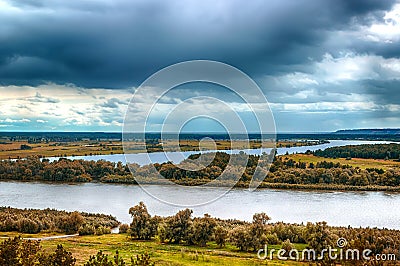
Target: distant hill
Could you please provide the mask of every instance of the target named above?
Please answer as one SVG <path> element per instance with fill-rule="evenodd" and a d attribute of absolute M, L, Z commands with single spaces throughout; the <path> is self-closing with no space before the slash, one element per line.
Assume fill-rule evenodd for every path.
<path fill-rule="evenodd" d="M 336 134 L 360 134 L 379 135 L 400 135 L 400 129 L 347 129 L 343 130 L 339 130 L 333 133 Z"/>

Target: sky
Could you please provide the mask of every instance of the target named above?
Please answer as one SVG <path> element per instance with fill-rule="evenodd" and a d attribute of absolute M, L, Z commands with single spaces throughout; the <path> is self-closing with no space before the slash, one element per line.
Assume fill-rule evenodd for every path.
<path fill-rule="evenodd" d="M 323 132 L 355 128 L 395 128 L 400 126 L 400 2 L 384 0 L 292 0 L 216 1 L 90 0 L 26 0 L 22 1 L 0 0 L 0 131 L 121 131 L 127 106 L 134 92 L 151 75 L 169 65 L 189 60 L 215 60 L 234 66 L 248 75 L 258 84 L 268 101 L 273 114 L 278 132 Z M 167 110 L 193 96 L 210 95 L 231 104 L 248 125 L 249 131 L 257 131 L 249 118 L 247 122 L 248 112 L 237 99 L 221 88 L 198 84 L 177 89 L 161 102 L 158 111 Z M 217 131 L 222 128 L 215 122 L 198 120 L 186 125 L 188 131 Z M 158 88 L 146 88 L 141 107 L 134 115 L 139 124 L 143 122 L 144 110 Z M 193 100 L 191 104 L 207 113 L 218 112 L 213 105 Z M 162 123 L 152 119 L 154 132 L 161 129 Z"/>

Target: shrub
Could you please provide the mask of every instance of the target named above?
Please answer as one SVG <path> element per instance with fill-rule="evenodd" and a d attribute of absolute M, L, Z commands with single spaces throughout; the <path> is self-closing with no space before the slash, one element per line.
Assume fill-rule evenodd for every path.
<path fill-rule="evenodd" d="M 74 212 L 67 216 L 61 218 L 60 225 L 60 229 L 61 229 L 67 234 L 72 234 L 77 233 L 84 220 L 83 216 L 79 213 L 78 212 Z"/>
<path fill-rule="evenodd" d="M 40 230 L 38 223 L 36 221 L 26 218 L 24 218 L 18 221 L 18 231 L 24 233 L 28 233 L 32 234 L 34 233 L 38 233 Z"/>
<path fill-rule="evenodd" d="M 129 229 L 130 228 L 128 224 L 123 224 L 121 225 L 120 225 L 119 229 L 119 233 L 122 234 L 127 233 Z"/>
<path fill-rule="evenodd" d="M 82 236 L 87 235 L 94 235 L 95 233 L 95 227 L 93 225 L 87 224 L 85 224 L 81 226 L 78 231 L 78 234 Z"/>
<path fill-rule="evenodd" d="M 101 226 L 95 229 L 95 235 L 99 235 L 110 234 L 111 232 L 112 231 L 108 228 Z"/>
<path fill-rule="evenodd" d="M 228 230 L 221 226 L 217 226 L 214 231 L 214 237 L 216 244 L 220 247 L 226 246 L 225 245 L 226 241 L 228 237 Z"/>

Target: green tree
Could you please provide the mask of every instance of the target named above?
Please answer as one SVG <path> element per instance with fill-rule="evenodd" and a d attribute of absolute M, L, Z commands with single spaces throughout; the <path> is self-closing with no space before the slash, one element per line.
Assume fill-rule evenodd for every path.
<path fill-rule="evenodd" d="M 191 240 L 193 240 L 189 242 L 192 242 L 200 246 L 206 246 L 207 242 L 211 239 L 216 222 L 215 221 L 210 215 L 206 214 L 205 214 L 203 218 L 196 218 L 193 223 L 192 226 L 192 235 Z"/>
<path fill-rule="evenodd" d="M 230 239 L 230 242 L 242 251 L 247 251 L 251 245 L 251 241 L 252 241 L 249 230 L 248 230 L 247 226 L 243 225 L 239 226 L 238 226 L 231 231 L 229 239 Z"/>
<path fill-rule="evenodd" d="M 76 260 L 72 255 L 72 253 L 65 250 L 62 245 L 57 245 L 56 251 L 48 255 L 44 255 L 39 258 L 40 265 L 43 266 L 74 266 L 76 262 Z"/>
<path fill-rule="evenodd" d="M 180 211 L 175 215 L 164 220 L 167 226 L 166 231 L 167 240 L 168 238 L 169 242 L 171 242 L 176 243 L 176 244 L 181 242 L 182 241 L 186 241 L 190 240 L 190 232 L 192 224 L 192 215 L 193 211 L 189 209 L 185 209 Z"/>
<path fill-rule="evenodd" d="M 214 230 L 214 237 L 216 244 L 220 247 L 221 247 L 225 246 L 227 238 L 228 238 L 228 230 L 221 226 L 216 226 Z"/>
<path fill-rule="evenodd" d="M 0 245 L 0 265 L 5 266 L 14 266 L 19 265 L 19 261 L 18 254 L 19 246 L 21 241 L 20 237 L 16 237 L 14 238 L 10 238 L 3 241 Z"/>
<path fill-rule="evenodd" d="M 148 240 L 156 234 L 157 230 L 158 219 L 157 217 L 153 217 L 148 213 L 147 208 L 143 202 L 140 202 L 139 204 L 129 209 L 129 213 L 132 217 L 132 222 L 130 225 L 130 231 L 131 237 L 144 240 Z"/>

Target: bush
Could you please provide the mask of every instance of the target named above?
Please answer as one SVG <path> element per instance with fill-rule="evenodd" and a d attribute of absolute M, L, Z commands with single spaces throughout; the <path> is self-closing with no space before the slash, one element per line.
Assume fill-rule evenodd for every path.
<path fill-rule="evenodd" d="M 40 230 L 39 226 L 37 222 L 27 218 L 24 218 L 18 221 L 18 231 L 24 233 L 28 233 L 32 234 L 40 232 Z"/>
<path fill-rule="evenodd" d="M 77 233 L 84 220 L 83 216 L 79 213 L 78 212 L 74 212 L 67 216 L 63 217 L 60 221 L 60 229 L 61 229 L 67 234 L 72 234 Z"/>
<path fill-rule="evenodd" d="M 76 260 L 72 255 L 72 253 L 65 250 L 62 245 L 58 245 L 57 248 L 54 253 L 47 255 L 49 256 L 42 255 L 39 259 L 40 265 L 43 266 L 74 266 L 76 262 Z"/>
<path fill-rule="evenodd" d="M 241 250 L 242 251 L 247 251 L 249 248 L 251 244 L 251 236 L 250 236 L 246 226 L 242 225 L 235 228 L 230 232 L 230 236 L 229 238 L 231 243 Z"/>
<path fill-rule="evenodd" d="M 191 231 L 192 235 L 188 241 L 196 244 L 200 246 L 206 246 L 207 240 L 208 242 L 211 238 L 213 234 L 214 227 L 216 226 L 216 222 L 215 221 L 210 215 L 206 214 L 205 214 L 203 218 L 196 218 L 193 223 L 192 226 Z"/>
<path fill-rule="evenodd" d="M 275 245 L 279 244 L 280 241 L 277 235 L 276 234 L 276 233 L 272 234 L 267 234 L 266 236 L 266 240 L 267 244 L 271 245 Z"/>
<path fill-rule="evenodd" d="M 54 253 L 49 253 L 51 254 L 41 252 L 42 248 L 39 241 L 29 241 L 23 240 L 19 237 L 7 239 L 0 243 L 0 266 L 31 266 L 35 265 L 48 266 L 74 266 L 76 261 L 72 254 L 64 249 L 62 245 L 58 245 Z"/>
<path fill-rule="evenodd" d="M 80 236 L 89 235 L 94 235 L 95 233 L 95 227 L 93 225 L 87 224 L 82 225 L 79 229 L 78 232 L 78 233 Z"/>
<path fill-rule="evenodd" d="M 123 224 L 121 225 L 120 225 L 119 229 L 119 233 L 122 234 L 127 233 L 129 229 L 130 228 L 128 224 Z"/>
<path fill-rule="evenodd" d="M 85 263 L 84 266 L 123 266 L 127 265 L 125 261 L 119 256 L 119 252 L 117 251 L 116 250 L 116 255 L 112 258 L 114 259 L 109 259 L 108 255 L 102 253 L 104 252 L 100 251 L 94 256 L 91 256 L 88 262 Z M 129 265 L 136 266 L 134 265 L 143 266 L 153 266 L 154 264 L 155 263 L 151 262 L 150 257 L 148 254 L 144 254 L 140 255 L 137 255 L 136 258 L 132 257 L 131 258 L 131 264 Z"/>
<path fill-rule="evenodd" d="M 108 228 L 101 226 L 95 229 L 95 235 L 99 235 L 110 234 L 111 232 L 112 231 Z"/>
<path fill-rule="evenodd" d="M 85 224 L 94 226 L 95 227 L 103 226 L 111 229 L 119 225 L 119 223 L 115 217 L 109 215 L 84 213 L 60 211 L 49 209 L 40 210 L 36 209 L 19 209 L 7 207 L 0 207 L 0 231 L 8 232 L 15 231 L 23 233 L 37 233 L 43 230 L 47 230 L 53 232 L 64 232 L 68 234 L 73 234 L 79 231 L 83 234 L 90 234 L 91 229 L 87 227 L 82 228 Z"/>
<path fill-rule="evenodd" d="M 290 241 L 288 238 L 286 241 L 282 242 L 282 249 L 285 250 L 285 254 L 284 252 L 283 256 L 288 257 L 289 257 L 290 252 L 294 247 L 294 246 Z"/>
<path fill-rule="evenodd" d="M 214 237 L 216 244 L 220 247 L 226 246 L 225 245 L 226 241 L 228 237 L 228 230 L 221 226 L 217 226 L 214 231 Z"/>

